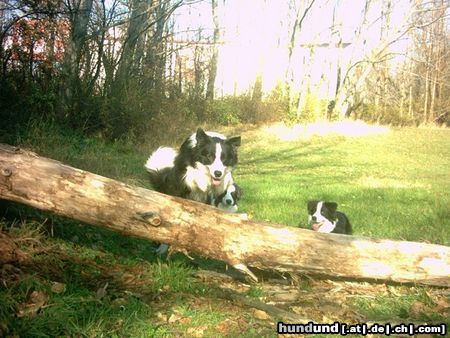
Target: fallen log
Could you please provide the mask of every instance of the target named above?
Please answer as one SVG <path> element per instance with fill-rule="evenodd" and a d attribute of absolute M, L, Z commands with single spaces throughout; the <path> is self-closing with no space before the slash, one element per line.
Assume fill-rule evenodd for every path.
<path fill-rule="evenodd" d="M 169 244 L 177 250 L 196 253 L 223 261 L 238 268 L 246 265 L 260 269 L 320 275 L 330 277 L 412 283 L 450 287 L 450 247 L 431 244 L 319 233 L 308 230 L 271 224 L 264 224 L 242 219 L 238 215 L 226 213 L 212 207 L 195 202 L 161 194 L 147 189 L 132 186 L 85 171 L 74 168 L 53 160 L 38 156 L 31 152 L 6 145 L 0 145 L 0 198 L 18 202 L 88 223 L 114 230 L 124 234 Z"/>

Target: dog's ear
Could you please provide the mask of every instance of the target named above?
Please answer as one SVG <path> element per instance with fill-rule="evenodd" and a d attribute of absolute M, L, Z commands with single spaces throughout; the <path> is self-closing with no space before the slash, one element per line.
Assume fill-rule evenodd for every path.
<path fill-rule="evenodd" d="M 243 194 L 241 187 L 234 183 L 235 188 L 236 198 L 238 200 L 240 200 L 242 196 L 242 192 Z"/>
<path fill-rule="evenodd" d="M 335 214 L 338 206 L 338 204 L 334 202 L 325 202 L 324 204 L 327 209 L 333 214 Z"/>
<path fill-rule="evenodd" d="M 307 209 L 309 214 L 313 214 L 318 202 L 319 201 L 308 201 L 307 204 Z"/>
<path fill-rule="evenodd" d="M 237 137 L 232 137 L 228 139 L 227 140 L 228 143 L 234 147 L 237 147 L 241 145 L 241 136 L 235 136 Z"/>
<path fill-rule="evenodd" d="M 198 128 L 196 134 L 196 139 L 197 143 L 203 143 L 208 139 L 208 135 L 206 134 L 202 128 Z"/>

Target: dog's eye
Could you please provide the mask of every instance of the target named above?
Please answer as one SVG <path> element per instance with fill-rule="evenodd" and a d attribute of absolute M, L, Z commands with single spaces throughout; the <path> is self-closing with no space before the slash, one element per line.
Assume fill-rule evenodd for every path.
<path fill-rule="evenodd" d="M 224 165 L 231 165 L 231 161 L 232 159 L 231 157 L 224 154 L 221 155 L 221 160 L 223 164 L 224 162 Z"/>
<path fill-rule="evenodd" d="M 213 156 L 210 152 L 206 151 L 205 151 L 201 153 L 201 156 L 209 161 L 213 162 L 212 161 L 214 160 Z"/>

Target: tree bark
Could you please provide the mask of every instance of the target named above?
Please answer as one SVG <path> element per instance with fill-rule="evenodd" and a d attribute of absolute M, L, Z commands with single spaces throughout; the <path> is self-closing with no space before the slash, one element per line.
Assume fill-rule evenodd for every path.
<path fill-rule="evenodd" d="M 277 270 L 283 272 L 303 273 L 338 278 L 387 281 L 413 283 L 450 287 L 450 247 L 431 244 L 366 238 L 362 237 L 319 233 L 309 230 L 270 224 L 263 224 L 243 219 L 238 215 L 223 212 L 207 205 L 162 194 L 142 188 L 130 186 L 120 182 L 68 166 L 24 150 L 0 144 L 0 198 L 26 204 L 39 209 L 51 211 L 64 216 L 117 231 L 123 234 L 170 244 L 175 250 L 195 252 L 205 256 L 221 260 L 237 268 L 247 265 L 255 268 Z"/>

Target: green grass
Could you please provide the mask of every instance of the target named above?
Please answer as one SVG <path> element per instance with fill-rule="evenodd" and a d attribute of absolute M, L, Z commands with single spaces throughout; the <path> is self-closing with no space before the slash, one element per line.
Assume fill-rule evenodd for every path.
<path fill-rule="evenodd" d="M 223 270 L 224 263 L 198 258 L 195 266 L 183 254 L 176 254 L 168 261 L 157 258 L 153 252 L 156 243 L 122 236 L 116 233 L 2 201 L 6 217 L 4 225 L 12 235 L 29 239 L 19 242 L 32 257 L 32 264 L 22 268 L 20 279 L 8 278 L 0 287 L 0 335 L 36 336 L 137 337 L 169 337 L 185 334 L 190 328 L 193 335 L 203 330 L 203 337 L 215 337 L 217 327 L 229 318 L 236 322 L 238 317 L 245 317 L 246 326 L 236 325 L 221 335 L 252 337 L 272 336 L 273 330 L 256 325 L 247 311 L 239 312 L 218 298 L 215 289 L 192 277 L 197 267 Z M 239 151 L 240 163 L 235 172 L 235 180 L 245 191 L 239 210 L 249 213 L 253 219 L 306 228 L 306 202 L 311 199 L 335 200 L 352 221 L 355 234 L 389 239 L 420 241 L 449 245 L 450 165 L 450 131 L 446 129 L 393 129 L 387 133 L 360 137 L 347 137 L 334 135 L 306 137 L 284 142 L 264 128 L 242 131 L 242 145 Z M 160 144 L 151 138 L 145 143 L 133 143 L 130 139 L 107 144 L 100 137 L 85 138 L 47 124 L 34 124 L 15 143 L 31 148 L 38 153 L 95 173 L 150 188 L 143 166 L 147 156 Z M 433 304 L 424 288 L 412 288 L 400 294 L 381 294 L 370 297 L 355 296 L 349 305 L 368 320 L 409 319 L 411 305 L 418 301 L 432 309 Z M 48 294 L 47 305 L 31 316 L 16 317 L 17 309 L 25 303 L 33 290 Z M 254 298 L 265 297 L 263 289 L 256 285 L 249 288 L 245 295 Z M 429 312 L 412 319 L 443 321 L 444 316 Z M 65 292 L 55 293 L 50 288 L 54 281 L 66 284 Z M 299 290 L 316 292 L 307 280 L 299 280 Z M 159 318 L 173 314 L 189 320 L 174 320 L 171 324 Z M 36 234 L 36 224 L 30 220 L 38 220 L 44 233 Z M 106 294 L 99 299 L 98 291 L 106 285 Z M 227 135 L 236 135 L 239 130 L 224 130 Z M 24 223 L 11 223 L 12 218 L 22 219 Z M 181 139 L 173 139 L 171 146 L 179 144 Z"/>
<path fill-rule="evenodd" d="M 354 302 L 355 307 L 357 307 L 362 314 L 369 315 L 375 321 L 380 321 L 389 322 L 392 318 L 405 319 L 403 320 L 411 319 L 410 309 L 414 302 L 420 302 L 421 306 L 434 307 L 433 303 L 422 288 L 417 288 L 412 292 L 400 296 L 391 294 L 385 295 L 380 295 L 372 299 L 361 297 L 357 297 Z M 433 321 L 437 322 L 442 320 L 442 317 L 432 314 L 428 315 L 426 312 L 418 312 L 417 314 L 413 314 L 414 320 L 427 322 L 428 321 Z"/>
<path fill-rule="evenodd" d="M 308 141 L 280 141 L 273 137 L 260 147 L 262 135 L 253 135 L 248 139 L 244 138 L 240 155 L 241 163 L 235 175 L 237 182 L 242 186 L 245 196 L 241 203 L 241 210 L 248 212 L 257 219 L 295 226 L 306 227 L 306 202 L 311 199 L 324 199 L 338 202 L 340 210 L 346 212 L 353 224 L 355 234 L 360 235 L 401 240 L 422 241 L 449 245 L 450 206 L 450 131 L 446 129 L 397 129 L 381 135 L 347 138 L 340 136 L 314 137 Z"/>

